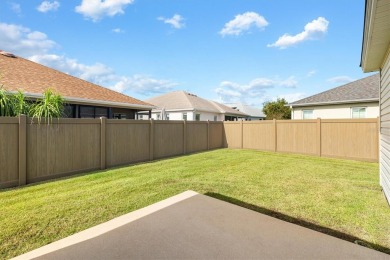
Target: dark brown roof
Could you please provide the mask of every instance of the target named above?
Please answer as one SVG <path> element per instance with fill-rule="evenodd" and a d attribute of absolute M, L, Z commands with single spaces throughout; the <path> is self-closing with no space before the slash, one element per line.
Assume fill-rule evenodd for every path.
<path fill-rule="evenodd" d="M 379 101 L 379 96 L 380 78 L 379 73 L 359 80 L 357 80 L 349 83 L 326 91 L 288 104 L 292 106 L 318 105 L 325 104 L 348 103 L 366 102 L 373 101 Z"/>
<path fill-rule="evenodd" d="M 83 80 L 28 60 L 20 57 L 11 57 L 0 54 L 0 82 L 7 91 L 15 91 L 20 90 L 28 95 L 29 94 L 41 95 L 47 88 L 52 89 L 63 96 L 66 100 L 79 99 L 85 100 L 86 104 L 90 99 L 94 104 L 98 104 L 98 101 L 113 103 L 117 103 L 117 106 L 132 107 L 139 107 L 152 108 L 152 105 L 142 101 L 120 93 Z"/>

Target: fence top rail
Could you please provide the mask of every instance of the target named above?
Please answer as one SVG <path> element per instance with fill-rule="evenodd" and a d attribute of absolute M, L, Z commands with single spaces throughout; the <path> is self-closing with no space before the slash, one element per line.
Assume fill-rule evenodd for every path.
<path fill-rule="evenodd" d="M 50 124 L 48 124 L 48 121 L 43 118 L 42 117 L 40 124 L 39 125 L 45 125 L 68 124 L 100 124 L 100 119 L 93 119 L 81 118 L 83 119 L 77 118 L 62 118 L 58 119 L 54 118 L 51 120 L 50 119 Z M 28 118 L 27 123 L 29 124 L 38 125 L 38 120 L 39 119 L 33 118 Z"/>
<path fill-rule="evenodd" d="M 322 123 L 376 123 L 378 122 L 378 118 L 363 118 L 359 119 L 321 119 Z"/>
<path fill-rule="evenodd" d="M 273 124 L 273 120 L 259 120 L 257 121 L 243 121 L 244 124 Z"/>
<path fill-rule="evenodd" d="M 19 118 L 17 117 L 0 117 L 0 124 L 18 124 L 19 120 Z"/>
<path fill-rule="evenodd" d="M 181 126 L 184 122 L 184 120 L 154 120 L 152 121 L 156 124 L 181 124 Z"/>
<path fill-rule="evenodd" d="M 128 119 L 124 120 L 114 119 L 107 119 L 106 123 L 109 124 L 142 124 L 149 125 L 150 123 L 150 121 L 148 120 L 138 120 Z"/>
<path fill-rule="evenodd" d="M 202 124 L 207 125 L 208 123 L 208 121 L 186 121 L 186 124 Z"/>

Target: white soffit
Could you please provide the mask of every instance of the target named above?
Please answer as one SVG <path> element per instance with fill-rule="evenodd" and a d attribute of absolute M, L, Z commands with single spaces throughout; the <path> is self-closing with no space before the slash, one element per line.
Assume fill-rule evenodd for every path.
<path fill-rule="evenodd" d="M 361 66 L 364 72 L 376 71 L 380 69 L 386 57 L 390 42 L 390 0 L 366 0 L 366 8 L 364 30 L 364 35 L 362 53 L 362 57 Z"/>

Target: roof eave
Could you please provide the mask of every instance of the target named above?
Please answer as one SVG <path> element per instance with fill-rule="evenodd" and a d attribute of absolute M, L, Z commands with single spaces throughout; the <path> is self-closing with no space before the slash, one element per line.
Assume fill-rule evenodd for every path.
<path fill-rule="evenodd" d="M 96 100 L 80 98 L 70 97 L 64 96 L 65 101 L 68 102 L 80 104 L 91 105 L 95 105 L 106 106 L 122 108 L 138 109 L 147 110 L 151 110 L 156 107 L 150 105 L 132 104 L 128 103 L 116 102 L 108 101 Z M 41 94 L 31 93 L 24 93 L 27 98 L 40 98 L 44 95 Z"/>
<path fill-rule="evenodd" d="M 364 22 L 363 39 L 362 43 L 361 60 L 360 65 L 364 73 L 365 72 L 372 72 L 380 70 L 383 64 L 384 59 L 383 54 L 386 54 L 388 50 L 388 44 L 390 41 L 390 35 L 388 35 L 384 42 L 380 44 L 372 42 L 373 35 L 382 34 L 377 30 L 383 30 L 376 22 L 376 14 L 382 11 L 383 6 L 377 6 L 378 0 L 366 0 L 365 9 Z M 390 31 L 390 24 L 388 24 L 386 29 Z"/>
<path fill-rule="evenodd" d="M 324 102 L 307 103 L 297 104 L 288 104 L 284 106 L 294 107 L 313 106 L 332 105 L 348 104 L 359 103 L 366 103 L 379 102 L 379 98 L 372 98 L 374 99 L 369 99 L 351 100 L 338 101 Z"/>

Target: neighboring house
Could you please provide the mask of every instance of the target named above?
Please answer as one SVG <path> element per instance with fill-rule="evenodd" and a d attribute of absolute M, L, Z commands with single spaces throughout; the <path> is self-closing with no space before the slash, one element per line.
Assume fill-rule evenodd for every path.
<path fill-rule="evenodd" d="M 291 119 L 317 119 L 315 118 L 330 119 L 359 118 L 375 118 L 379 117 L 379 84 L 380 78 L 379 73 L 371 76 L 358 80 L 349 83 L 329 90 L 300 100 L 290 103 L 291 110 Z"/>
<path fill-rule="evenodd" d="M 265 120 L 266 116 L 265 115 L 261 109 L 257 108 L 241 103 L 226 103 L 224 104 L 234 109 L 249 115 L 244 119 L 249 121 L 254 120 Z"/>
<path fill-rule="evenodd" d="M 247 116 L 246 114 L 219 103 L 201 98 L 193 94 L 183 91 L 175 91 L 145 100 L 149 103 L 157 107 L 157 109 L 152 109 L 152 118 L 156 120 L 178 120 L 201 121 L 231 121 L 238 120 Z"/>
<path fill-rule="evenodd" d="M 66 112 L 65 117 L 76 118 L 97 118 L 104 116 L 108 118 L 129 119 L 136 119 L 138 111 L 151 111 L 153 106 L 149 104 L 131 97 L 69 75 L 12 54 L 0 50 L 0 83 L 8 92 L 15 92 L 20 90 L 30 99 L 35 99 L 41 97 L 43 92 L 49 88 L 63 96 L 67 104 L 65 108 Z"/>
<path fill-rule="evenodd" d="M 390 55 L 390 8 L 390 1 L 372 0 L 366 0 L 364 24 L 363 41 L 361 59 L 361 67 L 364 72 L 380 71 L 380 183 L 389 203 L 390 201 Z"/>

